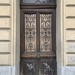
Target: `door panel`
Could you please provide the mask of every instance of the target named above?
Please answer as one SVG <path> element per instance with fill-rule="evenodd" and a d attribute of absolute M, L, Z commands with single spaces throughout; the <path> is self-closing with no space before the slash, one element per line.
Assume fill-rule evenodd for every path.
<path fill-rule="evenodd" d="M 55 59 L 51 58 L 47 58 L 45 59 L 41 59 L 40 64 L 40 72 L 41 70 L 40 75 L 56 75 L 56 63 Z"/>
<path fill-rule="evenodd" d="M 53 15 L 49 14 L 40 14 L 40 50 L 41 52 L 45 52 L 46 51 L 47 52 L 48 50 L 48 52 L 52 50 L 52 38 L 51 40 L 52 36 L 51 30 L 52 32 L 51 23 L 51 16 Z"/>
<path fill-rule="evenodd" d="M 21 69 L 22 73 L 20 74 L 25 75 L 38 75 L 38 69 L 37 65 L 38 63 L 36 59 L 22 59 L 22 63 L 21 61 L 22 66 Z"/>
<path fill-rule="evenodd" d="M 36 14 L 26 14 L 24 15 L 25 19 L 25 51 L 28 52 L 35 52 L 36 50 Z"/>
<path fill-rule="evenodd" d="M 22 10 L 21 13 L 22 13 L 21 18 L 22 16 L 21 25 L 21 75 L 56 75 L 56 52 L 55 54 L 56 50 L 56 45 L 54 44 L 56 44 L 54 40 L 52 39 L 55 39 L 55 32 L 57 32 L 53 29 L 55 29 L 55 25 L 54 21 L 55 21 L 53 17 L 55 16 L 55 12 L 54 8 L 53 10 L 48 9 L 48 12 L 47 13 L 47 9 L 36 9 L 36 11 L 31 10 L 27 9 L 29 10 L 25 9 L 27 10 Z"/>
<path fill-rule="evenodd" d="M 56 75 L 56 63 L 55 59 L 51 58 L 43 58 L 41 59 L 21 59 L 23 60 L 21 64 L 22 64 L 22 69 L 21 67 L 22 71 L 23 74 L 20 75 Z"/>

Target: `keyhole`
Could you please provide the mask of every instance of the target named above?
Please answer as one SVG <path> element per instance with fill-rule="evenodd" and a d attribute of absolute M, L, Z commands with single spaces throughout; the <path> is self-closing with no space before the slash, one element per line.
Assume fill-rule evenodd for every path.
<path fill-rule="evenodd" d="M 44 33 L 47 34 L 47 32 Z"/>
<path fill-rule="evenodd" d="M 31 31 L 30 34 L 31 36 Z"/>

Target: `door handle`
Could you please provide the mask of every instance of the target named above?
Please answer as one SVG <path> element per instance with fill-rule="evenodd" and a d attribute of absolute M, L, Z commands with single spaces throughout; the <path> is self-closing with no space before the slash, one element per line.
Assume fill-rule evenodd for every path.
<path fill-rule="evenodd" d="M 36 56 L 38 60 L 40 58 L 40 54 L 38 54 Z"/>

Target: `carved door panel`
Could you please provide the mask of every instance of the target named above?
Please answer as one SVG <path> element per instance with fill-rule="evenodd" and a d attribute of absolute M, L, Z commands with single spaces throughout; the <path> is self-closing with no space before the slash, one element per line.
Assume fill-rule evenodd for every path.
<path fill-rule="evenodd" d="M 55 38 L 56 40 L 56 34 L 55 36 L 56 32 L 55 17 L 55 9 L 34 9 L 36 10 L 32 9 L 22 9 L 21 12 L 21 75 L 56 75 L 56 42 Z"/>

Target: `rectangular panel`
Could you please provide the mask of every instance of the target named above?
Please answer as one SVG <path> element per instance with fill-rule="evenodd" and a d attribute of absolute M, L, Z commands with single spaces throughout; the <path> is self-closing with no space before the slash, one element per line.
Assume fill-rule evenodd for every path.
<path fill-rule="evenodd" d="M 66 33 L 66 40 L 75 40 L 75 31 L 73 30 L 67 30 Z"/>
<path fill-rule="evenodd" d="M 74 5 L 75 4 L 75 0 L 66 0 L 66 4 L 73 4 Z"/>
<path fill-rule="evenodd" d="M 10 6 L 0 6 L 0 16 L 10 16 Z"/>
<path fill-rule="evenodd" d="M 10 1 L 12 0 L 0 0 L 0 4 L 10 4 Z"/>
<path fill-rule="evenodd" d="M 10 48 L 10 42 L 0 42 L 0 53 L 1 53 L 5 52 L 3 53 L 9 53 L 11 49 Z"/>
<path fill-rule="evenodd" d="M 12 67 L 10 66 L 0 66 L 0 75 L 11 75 L 11 73 Z"/>
<path fill-rule="evenodd" d="M 10 40 L 10 30 L 0 30 L 0 40 Z"/>
<path fill-rule="evenodd" d="M 46 58 L 46 59 L 41 59 L 39 66 L 40 64 L 40 75 L 56 75 L 56 59 L 52 58 L 48 58 L 50 59 Z"/>
<path fill-rule="evenodd" d="M 67 56 L 67 60 L 65 61 L 67 61 L 66 65 L 72 65 L 70 66 L 75 65 L 75 54 L 68 54 Z"/>
<path fill-rule="evenodd" d="M 0 65 L 10 65 L 10 60 L 11 62 L 10 58 L 10 54 L 6 55 L 1 54 L 0 57 Z"/>
<path fill-rule="evenodd" d="M 37 60 L 35 59 L 24 59 L 26 60 L 22 60 L 21 63 L 21 75 L 39 75 L 37 74 L 38 72 L 38 67 Z"/>
<path fill-rule="evenodd" d="M 66 12 L 65 10 L 66 14 L 66 17 L 71 16 L 75 16 L 75 7 L 71 7 L 73 6 L 69 7 L 66 7 Z"/>
<path fill-rule="evenodd" d="M 71 66 L 66 66 L 62 69 L 66 72 L 63 73 L 63 75 L 74 75 L 75 73 L 75 66 L 69 65 Z"/>
<path fill-rule="evenodd" d="M 66 49 L 67 53 L 71 53 L 75 52 L 75 42 L 66 42 Z"/>
<path fill-rule="evenodd" d="M 49 14 L 40 14 L 40 50 L 43 51 L 51 51 L 52 49 L 52 40 L 51 27 L 51 23 L 52 25 L 51 20 L 51 16 L 53 15 Z"/>
<path fill-rule="evenodd" d="M 10 18 L 0 18 L 0 28 L 10 28 L 10 23 L 11 25 L 10 21 Z"/>
<path fill-rule="evenodd" d="M 75 28 L 75 18 L 66 18 L 66 28 Z"/>
<path fill-rule="evenodd" d="M 23 75 L 56 75 L 56 60 L 53 58 L 48 58 L 50 59 L 47 58 L 45 59 L 39 59 L 41 60 L 35 59 L 26 59 L 21 61 L 21 74 Z M 41 74 L 39 74 L 39 73 L 40 73 Z"/>
<path fill-rule="evenodd" d="M 35 51 L 36 49 L 36 14 L 25 14 L 25 50 L 28 51 Z"/>

